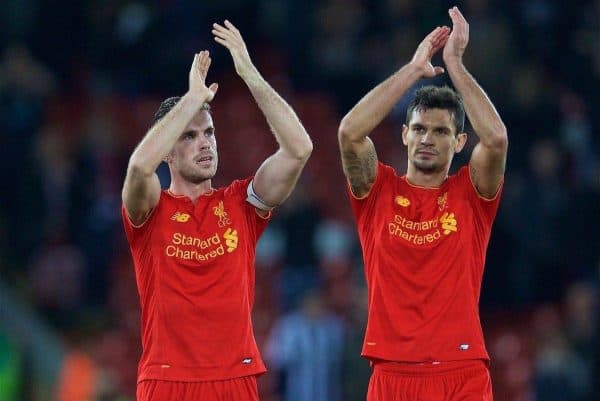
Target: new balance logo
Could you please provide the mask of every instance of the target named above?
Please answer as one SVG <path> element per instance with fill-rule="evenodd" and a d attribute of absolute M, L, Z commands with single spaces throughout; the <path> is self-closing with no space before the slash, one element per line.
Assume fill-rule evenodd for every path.
<path fill-rule="evenodd" d="M 410 200 L 403 196 L 400 195 L 396 196 L 394 200 L 396 204 L 397 204 L 403 207 L 408 207 L 410 204 Z"/>
<path fill-rule="evenodd" d="M 171 220 L 183 223 L 188 221 L 190 217 L 190 215 L 186 213 L 176 212 L 171 218 Z"/>

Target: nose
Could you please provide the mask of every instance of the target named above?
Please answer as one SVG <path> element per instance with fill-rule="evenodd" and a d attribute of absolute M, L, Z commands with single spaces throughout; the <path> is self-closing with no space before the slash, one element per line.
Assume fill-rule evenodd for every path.
<path fill-rule="evenodd" d="M 432 132 L 428 131 L 423 135 L 421 137 L 421 144 L 428 145 L 434 144 L 433 143 L 432 139 L 433 137 Z"/>
<path fill-rule="evenodd" d="M 205 150 L 210 149 L 210 140 L 204 135 L 198 135 L 198 137 L 197 144 L 201 150 Z"/>

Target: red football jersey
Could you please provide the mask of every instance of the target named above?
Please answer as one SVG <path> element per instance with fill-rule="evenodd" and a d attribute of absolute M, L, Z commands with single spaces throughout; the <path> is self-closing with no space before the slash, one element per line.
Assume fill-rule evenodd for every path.
<path fill-rule="evenodd" d="M 493 220 L 497 211 L 501 190 L 491 201 L 480 197 L 470 179 L 469 168 L 464 165 L 456 175 L 451 176 L 438 188 L 419 187 L 409 183 L 405 176 L 399 177 L 392 167 L 379 163 L 376 180 L 366 198 L 358 199 L 350 193 L 351 203 L 357 222 L 359 236 L 362 247 L 368 291 L 368 321 L 362 353 L 364 357 L 396 361 L 418 362 L 475 359 L 489 359 L 485 348 L 478 310 L 478 305 L 486 252 Z"/>
<path fill-rule="evenodd" d="M 251 311 L 254 300 L 254 265 L 256 244 L 267 223 L 245 199 L 250 177 L 199 197 L 195 205 L 187 196 L 177 196 L 162 190 L 159 202 L 145 223 L 135 227 L 122 207 L 122 216 L 134 263 L 142 313 L 141 324 L 143 350 L 138 371 L 138 381 L 149 379 L 184 381 L 219 380 L 258 374 L 266 371 L 255 341 L 251 319 Z"/>

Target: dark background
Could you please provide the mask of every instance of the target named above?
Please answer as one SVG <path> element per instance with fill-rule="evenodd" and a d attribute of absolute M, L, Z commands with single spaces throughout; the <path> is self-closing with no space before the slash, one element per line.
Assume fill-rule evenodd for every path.
<path fill-rule="evenodd" d="M 294 388 L 314 388 L 313 401 L 325 392 L 327 400 L 363 400 L 369 369 L 358 356 L 365 318 L 365 294 L 360 251 L 344 187 L 335 134 L 341 118 L 363 94 L 409 60 L 421 39 L 436 25 L 451 24 L 446 10 L 455 3 L 444 1 L 386 0 L 261 0 L 257 1 L 111 0 L 3 0 L 0 13 L 0 400 L 134 400 L 136 365 L 140 353 L 138 300 L 130 257 L 120 221 L 120 191 L 128 157 L 148 127 L 162 98 L 185 93 L 193 53 L 208 48 L 213 60 L 208 81 L 221 84 L 213 106 L 221 163 L 214 184 L 220 187 L 235 178 L 251 175 L 276 145 L 258 108 L 235 71 L 229 53 L 211 40 L 211 23 L 228 18 L 240 28 L 254 61 L 267 80 L 294 107 L 314 141 L 315 150 L 291 199 L 278 211 L 260 243 L 257 260 L 257 294 L 254 317 L 256 335 L 271 371 L 258 381 L 263 401 L 304 399 Z M 470 0 L 457 3 L 470 24 L 470 40 L 464 62 L 490 96 L 508 127 L 510 145 L 503 198 L 490 242 L 481 299 L 482 320 L 491 362 L 496 400 L 599 400 L 598 313 L 600 194 L 600 115 L 597 110 L 600 94 L 600 1 L 518 0 Z M 407 157 L 399 137 L 407 100 L 403 99 L 372 135 L 381 160 L 404 172 Z M 295 324 L 314 329 L 338 348 L 314 341 L 311 354 L 278 360 Z M 454 169 L 466 162 L 477 137 L 470 131 L 470 143 L 454 163 Z M 322 388 L 314 384 L 317 376 L 327 378 Z M 450 83 L 445 75 L 434 83 Z"/>

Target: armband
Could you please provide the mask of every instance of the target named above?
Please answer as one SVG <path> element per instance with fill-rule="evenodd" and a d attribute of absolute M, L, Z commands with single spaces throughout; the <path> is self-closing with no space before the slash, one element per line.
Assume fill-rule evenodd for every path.
<path fill-rule="evenodd" d="M 247 196 L 246 201 L 256 208 L 266 212 L 270 211 L 276 207 L 272 206 L 266 204 L 263 199 L 256 194 L 253 188 L 253 180 L 247 185 Z"/>

